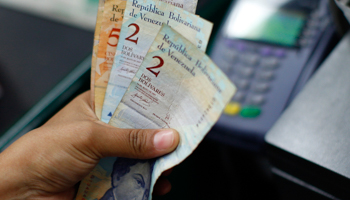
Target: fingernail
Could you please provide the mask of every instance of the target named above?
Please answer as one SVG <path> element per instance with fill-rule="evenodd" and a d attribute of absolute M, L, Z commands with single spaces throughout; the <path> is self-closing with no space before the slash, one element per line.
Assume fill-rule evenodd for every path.
<path fill-rule="evenodd" d="M 159 132 L 155 135 L 154 140 L 154 145 L 157 150 L 164 150 L 169 148 L 173 145 L 174 141 L 174 131 L 170 130 L 166 130 Z"/>

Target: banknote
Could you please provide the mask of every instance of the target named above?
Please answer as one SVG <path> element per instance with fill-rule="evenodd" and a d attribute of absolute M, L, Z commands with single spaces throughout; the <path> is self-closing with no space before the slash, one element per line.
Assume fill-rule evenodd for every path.
<path fill-rule="evenodd" d="M 109 188 L 95 192 L 90 189 L 88 195 L 93 195 L 86 200 L 99 199 L 138 199 L 143 200 L 152 198 L 152 192 L 154 184 L 162 172 L 178 164 L 191 154 L 219 118 L 225 106 L 231 99 L 236 90 L 234 86 L 220 69 L 202 52 L 193 44 L 167 25 L 164 25 L 156 38 L 118 107 L 110 121 L 111 125 L 123 128 L 157 129 L 162 128 L 175 128 L 180 134 L 181 140 L 177 149 L 172 153 L 156 160 L 137 160 L 121 158 L 115 158 L 111 168 L 107 169 L 107 162 L 109 166 L 114 159 L 110 158 L 99 163 L 97 174 L 105 174 L 109 177 L 101 176 L 96 180 L 106 180 L 110 178 Z M 96 188 L 95 182 L 91 181 L 90 188 Z"/>
<path fill-rule="evenodd" d="M 94 86 L 96 63 L 97 57 L 97 53 L 99 41 L 99 39 L 101 27 L 103 16 L 104 6 L 105 0 L 99 0 L 98 11 L 97 15 L 95 31 L 94 36 L 93 51 L 92 55 L 91 70 L 91 87 L 90 85 L 91 91 L 91 101 L 92 109 L 95 110 L 95 103 Z"/>
<path fill-rule="evenodd" d="M 111 69 L 113 64 L 122 24 L 124 15 L 124 11 L 126 6 L 126 0 L 105 0 L 104 12 L 103 17 L 100 36 L 100 40 L 98 45 L 97 60 L 95 78 L 94 86 L 95 104 L 95 112 L 98 118 L 101 119 L 102 109 Z M 177 7 L 184 8 L 191 12 L 195 12 L 197 0 L 162 0 L 165 2 L 173 5 Z"/>
<path fill-rule="evenodd" d="M 107 123 L 115 110 L 129 85 L 132 79 L 142 62 L 146 54 L 163 23 L 167 24 L 183 34 L 186 38 L 195 44 L 200 50 L 205 51 L 212 30 L 213 24 L 201 18 L 182 9 L 166 3 L 156 0 L 128 0 L 127 4 L 119 41 L 113 66 L 111 72 L 107 88 L 103 107 L 101 120 Z"/>
<path fill-rule="evenodd" d="M 209 57 L 202 52 L 194 45 L 184 37 L 168 26 L 164 25 L 163 26 L 151 47 L 140 68 L 134 78 L 111 119 L 109 124 L 121 128 L 153 129 L 164 128 L 174 128 L 180 133 L 181 139 L 180 145 L 174 152 L 159 159 L 154 163 L 153 168 L 148 173 L 152 174 L 151 178 L 150 191 L 158 178 L 162 172 L 173 167 L 181 162 L 192 153 L 219 118 L 226 104 L 230 101 L 236 90 L 236 88 L 219 68 L 211 61 Z"/>
<path fill-rule="evenodd" d="M 101 27 L 98 46 L 95 75 L 94 86 L 95 112 L 99 120 L 101 119 L 102 109 L 103 104 L 105 95 L 106 88 L 107 86 L 111 68 L 113 64 L 116 49 L 118 42 L 126 5 L 126 0 L 105 0 L 103 17 Z"/>
<path fill-rule="evenodd" d="M 77 195 L 75 199 L 78 200 L 94 200 L 98 199 L 98 200 L 102 199 L 103 195 L 111 188 L 111 172 L 113 169 L 113 163 L 115 162 L 116 158 L 104 158 L 99 164 L 98 166 L 94 168 L 92 172 L 86 177 L 81 181 Z"/>

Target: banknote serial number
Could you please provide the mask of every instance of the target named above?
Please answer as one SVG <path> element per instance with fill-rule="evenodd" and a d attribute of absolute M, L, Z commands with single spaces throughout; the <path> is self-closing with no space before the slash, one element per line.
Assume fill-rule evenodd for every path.
<path fill-rule="evenodd" d="M 210 102 L 206 109 L 205 109 L 203 113 L 199 119 L 196 125 L 196 127 L 199 127 L 205 120 L 207 116 L 212 110 L 216 101 L 216 100 L 214 97 Z"/>
<path fill-rule="evenodd" d="M 96 177 L 93 175 L 91 175 L 88 180 L 86 184 L 86 187 L 84 191 L 83 192 L 83 196 L 82 200 L 86 200 L 86 198 L 90 195 L 88 195 L 90 188 L 91 184 L 92 186 L 93 179 Z"/>

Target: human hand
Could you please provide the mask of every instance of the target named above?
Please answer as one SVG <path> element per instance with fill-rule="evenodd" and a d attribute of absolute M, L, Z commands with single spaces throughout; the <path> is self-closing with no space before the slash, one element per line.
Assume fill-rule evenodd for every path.
<path fill-rule="evenodd" d="M 86 92 L 75 99 L 65 107 L 41 127 L 28 133 L 14 143 L 0 154 L 0 176 L 2 180 L 0 184 L 0 199 L 73 199 L 75 194 L 74 186 L 88 174 L 98 163 L 101 158 L 106 157 L 121 157 L 143 159 L 148 159 L 158 157 L 171 152 L 176 148 L 179 142 L 179 135 L 176 131 L 171 129 L 157 130 L 133 130 L 119 129 L 99 121 L 93 111 L 89 102 L 90 92 Z M 160 195 L 170 192 L 171 184 L 162 177 L 157 183 L 154 191 Z"/>

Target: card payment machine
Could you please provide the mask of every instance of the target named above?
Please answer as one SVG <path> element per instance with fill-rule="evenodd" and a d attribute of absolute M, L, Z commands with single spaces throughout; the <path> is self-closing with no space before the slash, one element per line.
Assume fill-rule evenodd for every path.
<path fill-rule="evenodd" d="M 215 40 L 214 45 L 210 54 L 215 63 L 222 69 L 235 84 L 238 90 L 214 129 L 220 129 L 215 134 L 236 134 L 240 137 L 249 137 L 244 140 L 251 138 L 257 142 L 263 143 L 263 138 L 265 134 L 271 127 L 291 100 L 302 87 L 322 60 L 330 40 L 334 33 L 334 29 L 330 22 L 331 18 L 329 13 L 327 0 L 238 0 L 233 3 L 225 20 Z"/>

